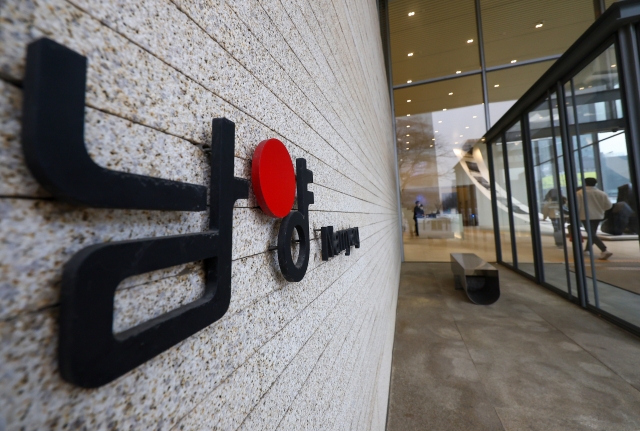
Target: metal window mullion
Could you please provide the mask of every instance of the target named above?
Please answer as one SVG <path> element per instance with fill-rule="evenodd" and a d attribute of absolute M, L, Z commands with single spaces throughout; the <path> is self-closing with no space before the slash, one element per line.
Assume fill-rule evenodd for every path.
<path fill-rule="evenodd" d="M 552 138 L 552 151 L 554 162 L 554 167 L 556 190 L 558 198 L 560 218 L 560 226 L 562 230 L 563 246 L 565 265 L 565 273 L 567 281 L 568 293 L 571 298 L 572 295 L 571 280 L 569 268 L 569 263 L 566 237 L 565 232 L 565 221 L 562 198 L 562 190 L 560 182 L 560 176 L 558 162 L 558 156 L 555 129 L 555 123 L 553 117 L 553 109 L 551 99 L 551 94 L 549 94 L 548 101 L 548 106 L 550 117 L 550 122 Z M 558 97 L 556 97 L 558 104 L 560 103 Z M 563 150 L 563 156 L 566 160 L 566 157 Z M 566 180 L 566 168 L 565 170 L 565 182 Z M 558 111 L 560 112 L 560 107 L 558 107 Z"/>
<path fill-rule="evenodd" d="M 542 254 L 538 212 L 537 207 L 537 194 L 535 187 L 533 159 L 529 120 L 527 111 L 522 115 L 521 122 L 521 127 L 523 151 L 523 160 L 525 172 L 525 183 L 529 208 L 530 233 L 531 237 L 532 251 L 534 259 L 534 271 L 537 282 L 542 283 L 544 279 L 544 274 L 542 266 Z"/>
<path fill-rule="evenodd" d="M 477 33 L 479 50 L 479 54 L 481 65 L 481 74 L 483 94 L 483 98 L 485 117 L 485 122 L 486 128 L 485 132 L 489 130 L 490 126 L 490 120 L 489 103 L 487 86 L 486 67 L 484 48 L 481 8 L 480 0 L 475 0 L 475 7 L 477 26 Z"/>
<path fill-rule="evenodd" d="M 503 133 L 503 158 L 505 173 L 505 184 L 507 195 L 508 217 L 510 225 L 510 233 L 512 252 L 512 265 L 516 268 L 518 268 L 517 261 L 517 253 L 514 221 L 511 189 L 508 156 L 507 142 L 506 135 L 506 129 Z"/>
<path fill-rule="evenodd" d="M 503 262 L 502 257 L 499 224 L 496 188 L 496 175 L 494 169 L 495 169 L 493 159 L 493 143 L 487 143 L 487 152 L 490 182 L 491 187 L 490 188 L 492 215 L 494 230 L 494 236 L 496 256 L 496 262 Z"/>
<path fill-rule="evenodd" d="M 564 156 L 565 172 L 565 176 L 567 188 L 567 197 L 569 209 L 569 218 L 571 225 L 571 234 L 573 238 L 573 253 L 576 278 L 576 284 L 579 302 L 582 307 L 586 307 L 586 299 L 585 294 L 586 290 L 585 277 L 585 269 L 582 254 L 582 246 L 578 239 L 581 237 L 576 196 L 576 186 L 575 179 L 577 178 L 570 136 L 568 119 L 564 88 L 560 82 L 556 82 L 556 90 L 558 101 L 558 110 L 560 118 L 560 126 L 562 138 L 562 147 Z"/>
<path fill-rule="evenodd" d="M 572 104 L 574 119 L 574 127 L 576 139 L 579 165 L 581 177 L 583 204 L 585 215 L 585 229 L 587 232 L 587 243 L 589 251 L 589 257 L 591 265 L 592 284 L 593 284 L 596 308 L 599 306 L 597 284 L 593 254 L 594 254 L 592 239 L 595 234 L 591 232 L 591 228 L 585 181 L 584 170 L 584 164 L 582 154 L 581 138 L 578 117 L 575 95 L 575 89 L 573 77 L 570 81 Z M 586 275 L 586 270 L 585 273 L 585 297 L 587 301 L 589 300 L 588 293 Z"/>

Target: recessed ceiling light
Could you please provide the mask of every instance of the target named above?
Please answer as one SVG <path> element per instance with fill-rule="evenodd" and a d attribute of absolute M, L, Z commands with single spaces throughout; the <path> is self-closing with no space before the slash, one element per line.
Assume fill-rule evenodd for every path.
<path fill-rule="evenodd" d="M 616 64 L 612 64 L 611 67 L 611 68 L 615 68 L 616 66 Z"/>
<path fill-rule="evenodd" d="M 465 129 L 469 129 L 469 126 L 465 126 Z"/>
<path fill-rule="evenodd" d="M 458 136 L 461 137 L 463 137 L 463 135 Z"/>
<path fill-rule="evenodd" d="M 410 134 L 405 135 L 408 136 L 410 136 Z"/>
<path fill-rule="evenodd" d="M 495 84 L 494 87 L 497 87 L 495 88 L 499 87 L 499 84 Z"/>
<path fill-rule="evenodd" d="M 409 141 L 407 141 L 406 144 L 409 144 Z"/>
<path fill-rule="evenodd" d="M 433 147 L 433 145 L 430 145 L 430 147 Z"/>
<path fill-rule="evenodd" d="M 459 74 L 462 72 L 459 70 L 454 73 Z"/>
<path fill-rule="evenodd" d="M 414 16 L 415 14 L 415 12 L 410 12 L 409 11 L 408 16 Z"/>
<path fill-rule="evenodd" d="M 410 99 L 406 101 L 409 102 L 407 103 L 411 102 L 411 99 Z"/>
<path fill-rule="evenodd" d="M 413 52 L 411 52 L 409 53 L 408 54 L 409 57 L 413 56 Z"/>
<path fill-rule="evenodd" d="M 448 95 L 453 95 L 453 92 L 449 92 Z"/>
<path fill-rule="evenodd" d="M 448 109 L 444 108 L 443 111 L 446 111 Z"/>
<path fill-rule="evenodd" d="M 584 90 L 584 87 L 580 87 L 579 90 Z"/>
<path fill-rule="evenodd" d="M 408 80 L 407 83 L 412 83 L 412 80 Z"/>
<path fill-rule="evenodd" d="M 455 142 L 456 146 L 458 143 L 459 142 Z"/>
<path fill-rule="evenodd" d="M 441 120 L 439 121 L 438 122 L 438 123 L 442 123 L 442 120 Z"/>
<path fill-rule="evenodd" d="M 409 147 L 407 147 L 406 150 L 409 150 Z"/>
<path fill-rule="evenodd" d="M 411 114 L 407 114 L 406 116 L 411 116 Z"/>
<path fill-rule="evenodd" d="M 467 42 L 468 44 L 473 43 L 474 40 L 472 39 L 468 39 Z"/>
<path fill-rule="evenodd" d="M 476 118 L 478 117 L 474 115 L 472 118 Z"/>
<path fill-rule="evenodd" d="M 437 129 L 435 132 L 436 133 L 438 133 Z"/>
<path fill-rule="evenodd" d="M 542 22 L 538 22 L 535 26 L 535 28 L 541 28 L 543 26 L 544 22 L 545 21 L 540 21 Z"/>
<path fill-rule="evenodd" d="M 513 59 L 515 60 L 511 60 L 511 62 L 512 64 L 517 62 L 517 60 Z"/>
<path fill-rule="evenodd" d="M 405 126 L 408 128 L 411 126 L 409 125 Z"/>
<path fill-rule="evenodd" d="M 432 141 L 435 141 L 435 138 L 432 138 Z"/>

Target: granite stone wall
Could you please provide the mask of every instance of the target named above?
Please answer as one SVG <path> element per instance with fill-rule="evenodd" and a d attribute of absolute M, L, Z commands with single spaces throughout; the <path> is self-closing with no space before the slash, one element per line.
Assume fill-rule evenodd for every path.
<path fill-rule="evenodd" d="M 375 0 L 4 0 L 0 2 L 0 430 L 84 429 L 88 430 L 383 429 L 385 424 L 399 271 L 399 255 L 391 117 Z M 228 313 L 220 320 L 111 383 L 89 391 L 64 382 L 57 371 L 57 322 L 62 267 L 74 253 L 91 244 L 204 231 L 208 225 L 208 213 L 96 209 L 66 204 L 53 198 L 37 184 L 24 163 L 20 142 L 23 76 L 27 43 L 44 35 L 88 57 L 85 138 L 89 153 L 98 164 L 112 169 L 205 185 L 210 177 L 206 153 L 211 141 L 211 118 L 227 117 L 236 123 L 235 176 L 249 178 L 252 152 L 260 141 L 275 137 L 284 142 L 293 158 L 304 157 L 314 175 L 315 204 L 310 207 L 311 229 L 332 225 L 337 229 L 360 227 L 361 248 L 322 262 L 318 232 L 314 232 L 309 270 L 301 283 L 286 282 L 279 271 L 275 246 L 279 220 L 265 216 L 253 197 L 237 201 L 234 211 L 232 300 Z M 114 332 L 120 332 L 200 297 L 205 272 L 199 262 L 129 278 L 120 284 L 115 299 Z"/>

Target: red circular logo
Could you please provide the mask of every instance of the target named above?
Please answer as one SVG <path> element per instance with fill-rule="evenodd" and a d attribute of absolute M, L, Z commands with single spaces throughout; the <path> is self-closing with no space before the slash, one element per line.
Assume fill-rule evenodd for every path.
<path fill-rule="evenodd" d="M 277 139 L 268 139 L 260 143 L 254 153 L 252 160 L 252 186 L 258 202 L 263 211 L 270 216 L 280 218 L 288 215 L 294 203 L 296 183 L 294 169 L 288 151 L 282 142 Z"/>

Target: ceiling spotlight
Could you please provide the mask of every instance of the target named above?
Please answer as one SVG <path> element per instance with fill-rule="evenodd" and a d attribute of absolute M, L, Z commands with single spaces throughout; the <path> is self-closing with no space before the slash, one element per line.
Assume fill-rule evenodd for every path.
<path fill-rule="evenodd" d="M 463 135 L 458 136 L 461 137 L 463 137 Z"/>
<path fill-rule="evenodd" d="M 409 147 L 407 147 L 406 150 L 409 150 Z"/>
<path fill-rule="evenodd" d="M 449 92 L 448 95 L 453 95 L 453 92 Z"/>
<path fill-rule="evenodd" d="M 409 57 L 413 56 L 413 52 L 411 52 L 409 53 L 408 54 Z"/>
<path fill-rule="evenodd" d="M 444 107 L 443 111 L 447 111 L 446 107 L 445 109 Z"/>
<path fill-rule="evenodd" d="M 458 143 L 459 142 L 455 142 L 456 146 Z"/>
<path fill-rule="evenodd" d="M 432 141 L 435 141 L 435 138 L 432 138 Z"/>
<path fill-rule="evenodd" d="M 410 12 L 409 11 L 408 16 L 414 16 L 415 14 L 415 12 Z"/>
<path fill-rule="evenodd" d="M 541 28 L 543 26 L 544 22 L 545 21 L 542 21 L 538 23 L 535 26 L 535 28 Z"/>
<path fill-rule="evenodd" d="M 474 40 L 472 39 L 468 39 L 467 42 L 468 44 L 473 43 Z"/>
<path fill-rule="evenodd" d="M 409 144 L 409 141 L 407 141 L 406 144 Z"/>
<path fill-rule="evenodd" d="M 439 121 L 438 122 L 438 123 L 442 123 L 442 120 L 441 120 Z"/>
<path fill-rule="evenodd" d="M 437 129 L 435 132 L 436 133 L 438 133 Z"/>
<path fill-rule="evenodd" d="M 410 99 L 406 101 L 409 102 L 407 103 L 411 102 L 411 99 Z"/>
<path fill-rule="evenodd" d="M 474 115 L 472 118 L 476 118 L 478 117 Z"/>
<path fill-rule="evenodd" d="M 411 116 L 411 114 L 407 114 L 406 116 Z"/>
<path fill-rule="evenodd" d="M 579 90 L 584 90 L 584 87 L 580 87 Z"/>
<path fill-rule="evenodd" d="M 518 61 L 514 59 L 515 60 L 511 60 L 510 64 L 511 62 L 512 64 L 517 62 Z"/>
<path fill-rule="evenodd" d="M 465 129 L 469 129 L 469 126 L 465 126 Z"/>
<path fill-rule="evenodd" d="M 462 72 L 459 70 L 454 73 L 459 74 Z"/>
<path fill-rule="evenodd" d="M 408 80 L 407 83 L 412 83 L 412 80 Z"/>
<path fill-rule="evenodd" d="M 612 64 L 611 67 L 611 68 L 615 68 L 616 66 L 616 64 Z"/>
<path fill-rule="evenodd" d="M 494 87 L 497 87 L 495 88 L 499 87 L 499 84 L 495 84 Z"/>
<path fill-rule="evenodd" d="M 430 147 L 433 147 L 433 145 L 430 145 Z"/>
<path fill-rule="evenodd" d="M 405 135 L 408 136 L 410 136 L 410 134 Z"/>
<path fill-rule="evenodd" d="M 409 125 L 405 126 L 408 128 L 411 126 Z"/>

